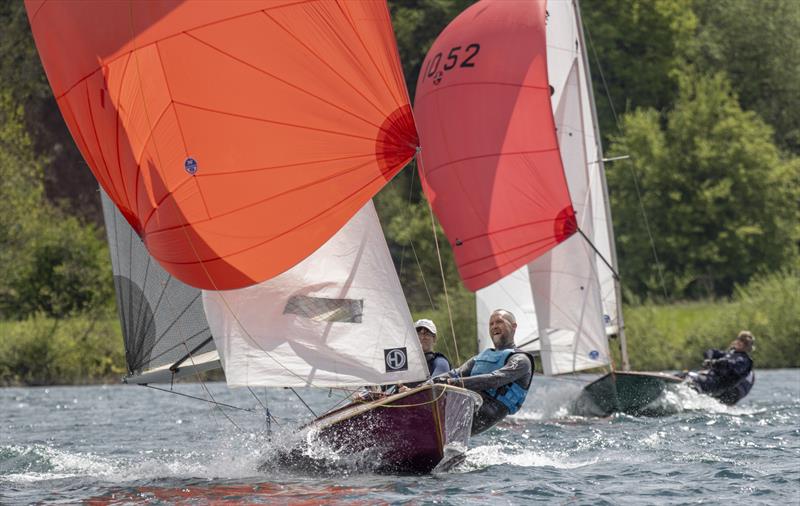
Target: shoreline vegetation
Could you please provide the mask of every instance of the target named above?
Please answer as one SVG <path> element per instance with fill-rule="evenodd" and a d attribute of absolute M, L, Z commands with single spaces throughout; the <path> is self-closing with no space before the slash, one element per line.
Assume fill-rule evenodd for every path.
<path fill-rule="evenodd" d="M 724 348 L 741 328 L 749 328 L 756 336 L 756 349 L 753 355 L 757 369 L 800 367 L 800 277 L 796 271 L 785 271 L 755 278 L 748 286 L 738 288 L 731 299 L 681 302 L 669 304 L 646 302 L 628 305 L 624 309 L 628 346 L 632 367 L 638 370 L 676 370 L 699 368 L 703 350 L 711 347 Z M 0 328 L 0 386 L 45 386 L 119 383 L 126 372 L 121 330 L 116 314 L 107 312 L 91 316 L 82 315 L 58 319 L 37 314 L 21 321 L 1 321 Z M 475 353 L 474 336 L 461 336 L 459 346 L 463 356 Z M 611 340 L 616 365 L 620 363 L 616 340 Z M 447 352 L 445 343 L 440 342 L 441 351 Z"/>

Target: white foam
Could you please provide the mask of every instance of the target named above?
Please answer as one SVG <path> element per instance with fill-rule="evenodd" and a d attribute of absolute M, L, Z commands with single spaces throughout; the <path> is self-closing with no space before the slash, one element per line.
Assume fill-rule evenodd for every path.
<path fill-rule="evenodd" d="M 495 445 L 485 445 L 470 449 L 467 453 L 467 460 L 458 470 L 472 471 L 490 466 L 507 464 L 522 467 L 552 467 L 560 469 L 573 469 L 596 464 L 598 459 L 592 459 L 579 461 L 571 460 L 569 455 L 565 452 L 540 452 L 528 449 L 515 447 L 510 445 L 499 444 Z"/>
<path fill-rule="evenodd" d="M 529 393 L 525 403 L 519 412 L 507 418 L 512 422 L 516 420 L 527 421 L 556 420 L 570 418 L 572 405 L 579 395 L 585 383 L 570 381 L 552 381 L 545 385 L 542 385 Z"/>

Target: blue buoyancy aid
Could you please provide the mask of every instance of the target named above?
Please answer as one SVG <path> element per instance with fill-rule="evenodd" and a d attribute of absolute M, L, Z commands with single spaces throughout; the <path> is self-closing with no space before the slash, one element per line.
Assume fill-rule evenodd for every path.
<path fill-rule="evenodd" d="M 512 354 L 519 353 L 525 353 L 515 349 L 505 349 L 501 350 L 485 349 L 479 355 L 474 358 L 474 364 L 471 371 L 470 376 L 490 373 L 503 367 Z M 510 414 L 516 413 L 524 403 L 528 390 L 522 387 L 516 381 L 494 390 L 494 388 L 486 390 L 485 393 L 502 403 L 508 410 Z M 532 368 L 531 372 L 533 372 L 533 363 L 531 363 Z"/>

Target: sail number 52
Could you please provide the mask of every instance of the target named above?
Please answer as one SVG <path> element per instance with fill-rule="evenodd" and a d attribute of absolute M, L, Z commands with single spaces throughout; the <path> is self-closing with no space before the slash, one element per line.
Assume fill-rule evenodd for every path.
<path fill-rule="evenodd" d="M 435 84 L 440 80 L 444 71 L 448 71 L 458 67 L 464 68 L 475 67 L 473 60 L 480 50 L 480 45 L 476 43 L 472 43 L 463 48 L 459 46 L 452 47 L 445 57 L 442 51 L 437 53 L 429 60 L 424 76 L 423 81 L 428 78 L 434 78 Z M 440 64 L 442 67 L 440 71 Z"/>

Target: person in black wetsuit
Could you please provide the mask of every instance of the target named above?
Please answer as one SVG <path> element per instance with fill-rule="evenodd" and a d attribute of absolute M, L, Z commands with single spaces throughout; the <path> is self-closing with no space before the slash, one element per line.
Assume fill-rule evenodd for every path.
<path fill-rule="evenodd" d="M 415 328 L 423 351 L 426 359 L 430 376 L 436 376 L 440 374 L 448 372 L 451 368 L 450 362 L 445 355 L 434 351 L 434 347 L 437 336 L 437 329 L 433 321 L 429 319 L 420 319 L 415 322 Z"/>
<path fill-rule="evenodd" d="M 494 311 L 490 317 L 489 330 L 495 348 L 485 350 L 449 373 L 432 378 L 433 382 L 460 386 L 478 392 L 483 399 L 483 404 L 473 418 L 472 427 L 472 435 L 486 431 L 508 415 L 517 412 L 523 404 L 532 380 L 534 365 L 533 356 L 515 348 L 514 336 L 517 325 L 514 315 L 508 311 L 500 309 Z"/>
<path fill-rule="evenodd" d="M 697 373 L 690 373 L 691 385 L 699 391 L 716 398 L 725 404 L 732 405 L 736 403 L 748 394 L 754 383 L 753 361 L 749 355 L 754 349 L 754 337 L 749 331 L 743 330 L 738 335 L 731 343 L 727 351 L 711 349 L 705 351 L 703 365 L 706 369 Z"/>

